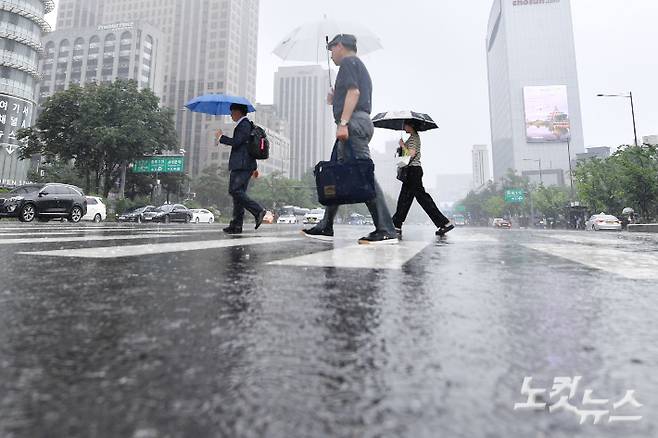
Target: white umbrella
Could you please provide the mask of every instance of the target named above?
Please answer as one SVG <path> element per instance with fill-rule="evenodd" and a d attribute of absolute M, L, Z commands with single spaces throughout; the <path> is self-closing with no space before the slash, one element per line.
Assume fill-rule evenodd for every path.
<path fill-rule="evenodd" d="M 295 29 L 282 40 L 272 52 L 285 61 L 319 62 L 327 52 L 326 41 L 339 34 L 353 34 L 357 39 L 358 54 L 363 55 L 382 49 L 380 39 L 363 25 L 325 18 L 322 20 L 308 23 Z"/>

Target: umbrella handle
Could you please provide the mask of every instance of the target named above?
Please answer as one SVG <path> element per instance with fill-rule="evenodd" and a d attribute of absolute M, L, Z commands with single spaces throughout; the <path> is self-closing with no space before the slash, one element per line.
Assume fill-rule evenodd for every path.
<path fill-rule="evenodd" d="M 333 90 L 332 80 L 331 67 L 329 51 L 327 49 L 327 60 L 328 64 L 329 80 L 329 86 L 330 90 Z M 327 34 L 325 37 L 327 46 L 328 46 L 329 42 L 329 39 Z"/>

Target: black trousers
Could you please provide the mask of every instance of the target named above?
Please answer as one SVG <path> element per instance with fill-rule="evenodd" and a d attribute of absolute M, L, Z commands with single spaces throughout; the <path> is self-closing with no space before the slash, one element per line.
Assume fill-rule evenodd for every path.
<path fill-rule="evenodd" d="M 248 170 L 235 170 L 230 172 L 229 189 L 229 193 L 233 199 L 233 216 L 229 226 L 241 229 L 244 221 L 245 209 L 256 217 L 264 208 L 249 197 L 246 192 L 251 178 L 252 171 Z"/>
<path fill-rule="evenodd" d="M 400 194 L 398 199 L 396 212 L 393 217 L 393 222 L 396 228 L 400 228 L 406 219 L 414 199 L 416 199 L 423 209 L 428 215 L 437 228 L 444 226 L 450 221 L 444 216 L 438 208 L 432 198 L 425 190 L 422 182 L 423 172 L 422 167 L 418 166 L 409 166 L 407 180 L 403 183 Z"/>

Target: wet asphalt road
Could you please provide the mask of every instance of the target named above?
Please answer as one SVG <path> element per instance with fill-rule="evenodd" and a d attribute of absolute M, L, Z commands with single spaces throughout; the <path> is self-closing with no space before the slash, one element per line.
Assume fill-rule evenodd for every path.
<path fill-rule="evenodd" d="M 556 231 L 457 229 L 444 240 L 436 240 L 430 227 L 408 227 L 401 247 L 362 248 L 354 240 L 369 231 L 368 227 L 339 227 L 333 245 L 303 239 L 298 226 L 269 226 L 238 238 L 221 235 L 220 226 L 28 225 L 0 220 L 0 437 L 117 437 L 138 438 L 195 437 L 658 437 L 658 240 L 657 236 Z M 515 403 L 528 401 L 521 391 L 524 376 L 534 377 L 531 387 L 551 389 L 555 376 L 583 376 L 571 403 L 582 409 L 584 389 L 593 389 L 592 398 L 618 401 L 632 388 L 642 408 L 622 407 L 613 415 L 642 415 L 641 421 L 610 423 L 607 415 L 597 425 L 580 423 L 576 411 L 514 410 Z M 537 399 L 552 405 L 560 398 L 546 395 Z"/>

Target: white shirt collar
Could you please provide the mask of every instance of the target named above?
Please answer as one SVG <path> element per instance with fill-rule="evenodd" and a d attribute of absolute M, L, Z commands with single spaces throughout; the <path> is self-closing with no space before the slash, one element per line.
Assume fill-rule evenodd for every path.
<path fill-rule="evenodd" d="M 237 122 L 236 126 L 240 124 L 243 120 L 248 119 L 248 116 L 244 116 Z"/>

